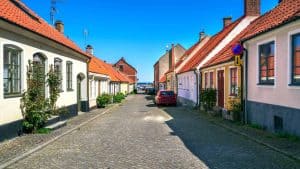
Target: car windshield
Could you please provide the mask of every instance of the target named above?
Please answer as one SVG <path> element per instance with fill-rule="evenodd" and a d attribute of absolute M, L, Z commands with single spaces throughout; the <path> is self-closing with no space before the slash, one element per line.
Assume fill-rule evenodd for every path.
<path fill-rule="evenodd" d="M 162 96 L 174 96 L 174 92 L 172 91 L 161 91 L 160 94 Z"/>

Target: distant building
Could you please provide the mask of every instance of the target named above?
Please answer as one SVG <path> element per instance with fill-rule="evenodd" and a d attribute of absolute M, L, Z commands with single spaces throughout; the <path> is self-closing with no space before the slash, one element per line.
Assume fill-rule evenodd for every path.
<path fill-rule="evenodd" d="M 179 44 L 176 45 L 172 45 L 172 47 L 169 51 L 168 49 L 165 54 L 159 58 L 159 59 L 154 66 L 154 72 L 156 72 L 154 75 L 154 82 L 156 90 L 160 90 L 169 88 L 171 91 L 171 89 L 175 89 L 174 87 L 175 79 L 174 81 L 174 76 L 169 76 L 169 82 L 167 81 L 167 77 L 166 73 L 170 70 L 173 70 L 175 65 L 179 59 L 180 56 L 182 56 L 186 49 Z M 166 84 L 168 83 L 169 85 Z"/>
<path fill-rule="evenodd" d="M 126 61 L 124 57 L 121 58 L 121 59 L 114 64 L 114 67 L 118 68 L 116 69 L 118 70 L 124 74 L 130 79 L 135 83 L 133 84 L 136 84 L 138 80 L 137 77 L 137 73 L 138 73 L 136 69 Z"/>

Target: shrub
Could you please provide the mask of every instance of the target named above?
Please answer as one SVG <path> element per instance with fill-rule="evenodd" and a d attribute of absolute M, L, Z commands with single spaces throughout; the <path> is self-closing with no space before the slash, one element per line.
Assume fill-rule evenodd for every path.
<path fill-rule="evenodd" d="M 241 119 L 240 114 L 243 110 L 243 104 L 241 102 L 241 91 L 239 87 L 238 92 L 238 94 L 236 98 L 231 99 L 229 102 L 230 106 L 230 110 L 229 111 L 233 113 L 233 120 L 236 121 L 242 120 Z"/>
<path fill-rule="evenodd" d="M 104 108 L 106 105 L 111 103 L 112 97 L 111 95 L 107 94 L 102 94 L 102 95 L 97 97 L 96 101 L 97 103 L 97 107 Z"/>
<path fill-rule="evenodd" d="M 134 89 L 133 92 L 133 94 L 137 94 L 137 89 Z"/>
<path fill-rule="evenodd" d="M 125 95 L 122 93 L 120 92 L 116 94 L 113 98 L 114 102 L 117 103 L 121 103 L 122 100 L 125 99 Z"/>
<path fill-rule="evenodd" d="M 217 97 L 217 91 L 215 89 L 209 88 L 211 89 L 207 89 L 201 90 L 200 96 L 200 100 L 203 105 L 203 106 L 206 111 L 208 110 L 212 110 L 215 105 L 216 105 Z"/>

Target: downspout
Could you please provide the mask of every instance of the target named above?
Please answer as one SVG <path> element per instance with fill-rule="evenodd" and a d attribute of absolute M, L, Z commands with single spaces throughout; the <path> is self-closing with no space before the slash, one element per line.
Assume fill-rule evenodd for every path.
<path fill-rule="evenodd" d="M 87 108 L 86 111 L 89 112 L 89 96 L 90 98 L 89 93 L 89 87 L 90 89 L 89 84 L 89 66 L 91 59 L 87 59 L 87 71 L 86 69 L 87 73 L 87 106 L 86 104 Z"/>
<path fill-rule="evenodd" d="M 244 46 L 244 42 L 242 42 L 242 46 L 244 47 L 244 63 L 245 61 L 244 65 L 245 67 L 243 72 L 244 76 L 244 85 L 243 83 L 244 88 L 243 92 L 244 110 L 244 123 L 247 124 L 248 124 L 248 115 L 247 108 L 248 92 L 247 94 L 248 88 L 248 76 L 247 72 L 248 68 L 248 51 Z"/>
<path fill-rule="evenodd" d="M 196 76 L 196 96 L 197 102 L 196 107 L 200 107 L 199 93 L 200 87 L 200 70 L 199 69 L 195 69 L 194 72 Z"/>

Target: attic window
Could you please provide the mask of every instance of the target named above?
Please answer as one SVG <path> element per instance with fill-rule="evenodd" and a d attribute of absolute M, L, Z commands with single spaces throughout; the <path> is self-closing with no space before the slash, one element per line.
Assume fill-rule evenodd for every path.
<path fill-rule="evenodd" d="M 20 4 L 19 0 L 10 0 L 10 2 L 11 2 L 18 8 L 34 20 L 38 21 L 39 23 L 39 19 L 30 12 L 24 5 Z"/>

